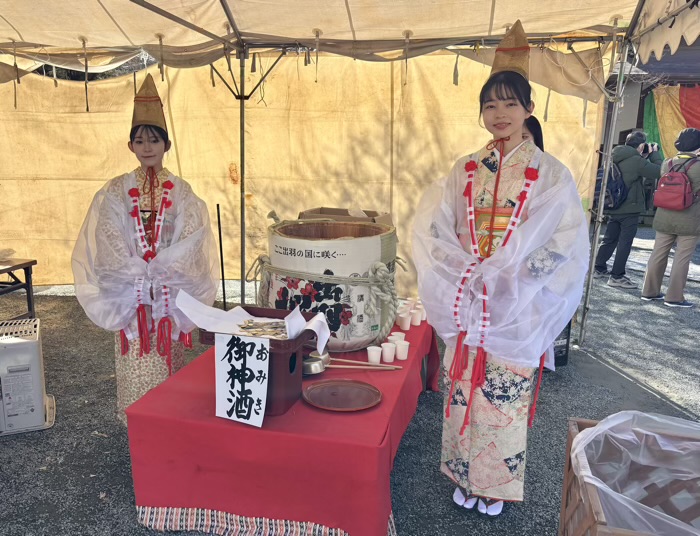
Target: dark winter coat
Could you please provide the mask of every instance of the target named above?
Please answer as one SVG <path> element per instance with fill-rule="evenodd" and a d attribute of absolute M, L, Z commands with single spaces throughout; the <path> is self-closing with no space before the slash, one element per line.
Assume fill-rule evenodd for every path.
<path fill-rule="evenodd" d="M 653 228 L 657 231 L 664 233 L 682 236 L 696 236 L 700 235 L 700 199 L 696 198 L 695 203 L 683 211 L 677 211 L 658 208 L 655 215 L 653 223 Z M 680 153 L 672 159 L 673 167 L 681 163 L 686 163 L 686 173 L 691 182 L 694 193 L 700 194 L 700 160 L 690 166 L 689 163 L 690 158 L 698 156 L 691 153 Z M 663 161 L 661 174 L 667 173 L 670 166 L 671 160 Z"/>
<path fill-rule="evenodd" d="M 644 179 L 654 180 L 659 178 L 662 160 L 660 154 L 654 151 L 645 159 L 633 146 L 621 145 L 613 148 L 612 154 L 613 162 L 619 166 L 624 181 L 628 189 L 628 194 L 626 199 L 619 208 L 612 210 L 606 210 L 606 214 L 617 216 L 639 214 L 645 210 Z"/>

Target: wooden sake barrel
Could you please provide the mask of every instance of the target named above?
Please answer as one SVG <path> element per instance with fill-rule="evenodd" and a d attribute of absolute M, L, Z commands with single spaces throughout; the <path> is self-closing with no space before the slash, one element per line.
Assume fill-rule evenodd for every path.
<path fill-rule="evenodd" d="M 389 312 L 386 303 L 377 300 L 375 308 L 367 307 L 370 297 L 370 289 L 367 285 L 353 283 L 352 279 L 368 277 L 370 268 L 377 262 L 385 263 L 390 273 L 392 286 L 396 255 L 396 232 L 394 227 L 377 223 L 300 220 L 280 223 L 269 227 L 269 255 L 271 266 L 270 282 L 261 302 L 270 307 L 290 310 L 300 306 L 302 312 L 321 312 L 326 316 L 331 332 L 328 351 L 351 351 L 364 348 L 374 343 L 382 323 L 388 321 Z M 314 274 L 348 278 L 343 283 L 332 283 L 315 280 Z"/>

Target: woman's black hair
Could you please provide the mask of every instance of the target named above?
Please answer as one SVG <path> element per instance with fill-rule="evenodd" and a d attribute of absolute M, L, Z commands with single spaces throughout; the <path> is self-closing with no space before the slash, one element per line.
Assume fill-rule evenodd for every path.
<path fill-rule="evenodd" d="M 531 95 L 531 87 L 528 81 L 520 74 L 513 71 L 501 71 L 489 78 L 482 88 L 479 96 L 480 104 L 480 110 L 483 111 L 486 99 L 490 96 L 493 89 L 495 97 L 499 100 L 515 99 L 527 110 L 529 110 L 532 102 Z"/>
<path fill-rule="evenodd" d="M 148 135 L 152 135 L 158 137 L 163 140 L 166 146 L 167 146 L 169 140 L 167 131 L 166 131 L 160 127 L 153 125 L 137 125 L 131 129 L 129 137 L 131 142 L 133 143 L 138 132 L 143 126 L 143 134 Z"/>
<path fill-rule="evenodd" d="M 640 144 L 646 143 L 647 139 L 646 133 L 642 131 L 634 131 L 627 135 L 626 139 L 625 144 L 632 147 L 636 149 Z"/>
<path fill-rule="evenodd" d="M 534 143 L 540 150 L 544 151 L 543 134 L 541 125 L 538 120 L 535 116 L 532 115 L 525 120 L 524 125 L 531 134 Z"/>

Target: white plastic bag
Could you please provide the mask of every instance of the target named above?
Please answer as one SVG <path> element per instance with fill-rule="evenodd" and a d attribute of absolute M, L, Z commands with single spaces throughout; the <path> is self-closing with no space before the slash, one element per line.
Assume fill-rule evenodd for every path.
<path fill-rule="evenodd" d="M 700 431 L 700 423 L 666 416 L 625 410 L 606 418 L 594 427 L 583 430 L 574 440 L 571 453 L 573 469 L 579 479 L 596 486 L 608 526 L 664 536 L 700 535 Z M 699 511 L 696 518 L 691 510 Z"/>

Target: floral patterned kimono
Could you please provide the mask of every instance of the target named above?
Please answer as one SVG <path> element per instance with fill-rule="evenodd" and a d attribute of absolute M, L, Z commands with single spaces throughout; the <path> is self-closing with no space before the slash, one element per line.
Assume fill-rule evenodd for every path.
<path fill-rule="evenodd" d="M 524 474 L 526 455 L 528 413 L 534 368 L 520 367 L 499 361 L 497 357 L 487 353 L 485 383 L 481 389 L 475 390 L 470 423 L 460 435 L 471 387 L 470 382 L 476 354 L 476 349 L 469 352 L 468 366 L 450 397 L 450 385 L 446 386 L 445 405 L 453 406 L 450 416 L 444 419 L 441 464 L 441 470 L 470 495 L 520 502 L 523 498 Z M 475 224 L 480 257 L 489 257 L 501 244 L 522 187 L 525 170 L 534 155 L 535 147 L 532 143 L 524 143 L 504 158 L 497 192 L 495 187 L 499 161 L 497 150 L 485 148 L 479 152 L 478 161 L 482 164 L 478 167 L 473 187 L 475 212 Z M 466 250 L 469 246 L 469 225 L 465 213 L 458 231 L 460 242 Z M 444 378 L 448 381 L 454 355 L 453 349 L 443 358 Z M 494 224 L 490 222 L 494 201 L 496 205 Z"/>
<path fill-rule="evenodd" d="M 190 331 L 195 327 L 174 304 L 178 292 L 182 289 L 209 306 L 214 302 L 217 287 L 216 264 L 217 257 L 206 205 L 192 191 L 187 183 L 164 169 L 150 177 L 139 167 L 135 171 L 111 180 L 95 196 L 75 246 L 72 260 L 77 297 L 90 319 L 102 328 L 116 332 L 115 345 L 117 391 L 117 417 L 126 424 L 124 409 L 184 365 L 183 343 L 191 345 Z"/>
<path fill-rule="evenodd" d="M 448 179 L 427 190 L 417 212 L 414 227 L 414 255 L 419 277 L 419 291 L 432 325 L 447 344 L 443 365 L 446 391 L 441 460 L 441 471 L 470 495 L 509 501 L 523 501 L 528 419 L 533 394 L 534 372 L 539 365 L 553 368 L 552 342 L 573 315 L 580 300 L 588 257 L 587 227 L 576 189 L 568 169 L 527 141 L 503 157 L 490 145 L 471 156 L 458 161 Z"/>

